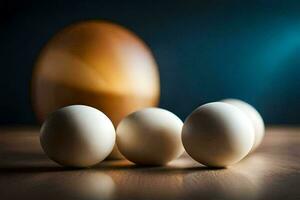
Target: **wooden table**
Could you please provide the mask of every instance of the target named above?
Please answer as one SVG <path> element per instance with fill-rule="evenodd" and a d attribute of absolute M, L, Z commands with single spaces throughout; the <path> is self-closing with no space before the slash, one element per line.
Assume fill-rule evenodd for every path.
<path fill-rule="evenodd" d="M 92 168 L 84 169 L 74 169 L 64 168 L 49 160 L 44 154 L 39 144 L 38 129 L 26 127 L 10 128 L 0 128 L 0 200 L 13 199 L 73 199 L 86 199 L 90 200 L 97 199 L 182 199 L 261 199 L 265 200 L 278 199 L 300 199 L 300 128 L 282 127 L 276 127 L 268 128 L 264 142 L 258 150 L 247 157 L 239 163 L 227 169 L 209 169 L 193 161 L 186 155 L 164 167 L 139 167 L 125 160 L 117 161 L 106 161 Z"/>

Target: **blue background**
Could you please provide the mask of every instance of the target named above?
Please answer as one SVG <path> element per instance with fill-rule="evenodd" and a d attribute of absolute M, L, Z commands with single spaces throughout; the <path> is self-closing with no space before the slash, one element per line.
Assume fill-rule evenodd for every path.
<path fill-rule="evenodd" d="M 53 34 L 68 24 L 85 19 L 108 19 L 123 25 L 137 33 L 151 48 L 158 63 L 161 77 L 161 85 L 162 89 L 160 106 L 169 109 L 177 114 L 183 119 L 195 108 L 204 103 L 230 97 L 243 99 L 256 107 L 261 113 L 267 123 L 276 124 L 300 124 L 300 99 L 300 1 L 231 1 L 193 0 L 181 1 L 82 1 L 77 0 L 71 1 L 66 0 L 56 1 L 37 1 L 33 0 L 23 1 L 10 0 L 0 2 L 0 65 L 1 69 L 0 78 L 1 90 L 0 95 L 0 124 L 16 124 L 35 123 L 35 118 L 31 108 L 29 88 L 33 64 L 40 49 Z"/>

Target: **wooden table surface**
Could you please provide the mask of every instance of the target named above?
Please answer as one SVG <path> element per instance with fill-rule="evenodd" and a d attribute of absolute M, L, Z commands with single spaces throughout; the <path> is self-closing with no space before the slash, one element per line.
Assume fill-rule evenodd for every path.
<path fill-rule="evenodd" d="M 300 199 L 300 128 L 284 127 L 276 127 L 268 128 L 264 142 L 256 151 L 237 164 L 226 169 L 209 169 L 195 162 L 185 155 L 164 167 L 139 167 L 125 160 L 117 161 L 105 161 L 92 168 L 84 169 L 72 169 L 61 167 L 47 158 L 44 154 L 39 144 L 38 129 L 26 127 L 10 128 L 0 128 L 0 199 L 38 199 L 42 200 L 51 199 L 85 199 L 89 200 L 98 199 L 223 199 L 261 199 L 265 200 L 278 199 Z"/>

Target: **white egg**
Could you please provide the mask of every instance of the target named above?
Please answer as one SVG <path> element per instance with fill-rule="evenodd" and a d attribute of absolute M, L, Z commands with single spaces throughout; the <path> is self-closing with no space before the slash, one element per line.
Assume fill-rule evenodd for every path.
<path fill-rule="evenodd" d="M 264 137 L 265 133 L 265 127 L 264 122 L 261 116 L 256 109 L 249 104 L 243 101 L 236 99 L 224 99 L 226 100 L 222 100 L 222 102 L 228 103 L 235 106 L 243 111 L 250 119 L 254 128 L 255 134 L 255 138 L 253 147 L 252 147 L 251 151 L 255 150 L 261 143 Z"/>
<path fill-rule="evenodd" d="M 189 115 L 184 123 L 182 133 L 182 142 L 187 153 L 194 159 L 204 165 L 214 167 L 225 167 L 236 163 L 246 156 L 251 149 L 254 141 L 254 130 L 250 121 L 246 115 L 239 109 L 229 104 L 220 102 L 212 102 L 199 107 Z"/>
<path fill-rule="evenodd" d="M 163 165 L 180 156 L 184 151 L 181 140 L 181 133 L 183 122 L 174 114 L 166 110 L 158 108 L 147 108 L 140 110 L 133 113 L 124 118 L 119 124 L 117 128 L 117 145 L 121 153 L 129 160 L 137 164 L 148 165 Z"/>
<path fill-rule="evenodd" d="M 51 114 L 43 124 L 41 130 L 40 139 L 41 145 L 44 151 L 51 159 L 64 166 L 79 167 L 86 167 L 94 165 L 105 159 L 111 152 L 115 143 L 116 136 L 114 126 L 108 117 L 100 111 L 92 107 L 81 105 L 72 105 L 60 109 Z"/>

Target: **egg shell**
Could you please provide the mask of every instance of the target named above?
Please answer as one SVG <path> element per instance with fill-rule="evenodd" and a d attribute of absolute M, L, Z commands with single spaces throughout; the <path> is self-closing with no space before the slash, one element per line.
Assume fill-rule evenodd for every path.
<path fill-rule="evenodd" d="M 260 145 L 263 140 L 265 133 L 265 127 L 263 119 L 259 113 L 254 107 L 247 103 L 243 101 L 236 99 L 227 99 L 220 101 L 223 102 L 228 103 L 240 109 L 248 116 L 251 121 L 255 131 L 255 138 L 253 146 L 251 150 L 252 151 L 253 151 Z"/>
<path fill-rule="evenodd" d="M 61 165 L 73 167 L 86 167 L 94 165 L 105 159 L 111 152 L 115 143 L 116 136 L 114 126 L 108 117 L 100 111 L 91 107 L 83 105 L 72 105 L 60 109 L 51 114 L 43 124 L 40 133 L 40 142 L 44 151 L 48 156 L 50 158 Z"/>
<path fill-rule="evenodd" d="M 176 115 L 166 110 L 158 108 L 147 108 L 135 112 L 129 115 L 122 120 L 118 126 L 116 131 L 117 133 L 117 145 L 121 153 L 129 160 L 137 164 L 146 165 L 163 165 L 180 156 L 184 150 L 181 141 L 181 132 L 183 123 Z"/>
<path fill-rule="evenodd" d="M 204 165 L 214 167 L 226 167 L 238 162 L 248 154 L 252 147 L 254 140 L 254 130 L 250 121 L 246 115 L 239 109 L 229 104 L 220 102 L 212 102 L 199 107 L 189 115 L 184 124 L 182 132 L 182 142 L 187 153 L 194 159 Z"/>

